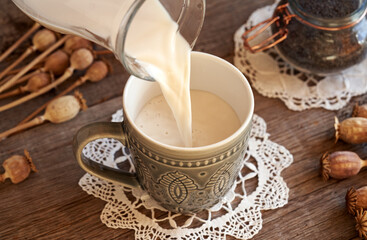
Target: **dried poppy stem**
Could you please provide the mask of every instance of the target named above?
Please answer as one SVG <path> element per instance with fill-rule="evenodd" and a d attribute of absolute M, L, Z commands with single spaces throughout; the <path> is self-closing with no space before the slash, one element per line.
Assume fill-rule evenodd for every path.
<path fill-rule="evenodd" d="M 27 65 L 19 72 L 9 80 L 7 82 L 0 86 L 0 93 L 9 88 L 21 77 L 26 73 L 33 67 L 46 57 L 57 48 L 63 44 L 70 36 L 64 36 L 64 37 L 60 39 L 54 44 L 41 54 L 37 57 L 31 62 Z"/>
<path fill-rule="evenodd" d="M 19 88 L 14 90 L 17 90 L 15 91 L 11 91 L 1 94 L 0 95 L 0 99 L 4 99 L 10 97 L 15 96 L 19 94 L 21 94 L 21 92 Z"/>
<path fill-rule="evenodd" d="M 26 81 L 30 78 L 35 74 L 37 73 L 33 72 L 30 72 L 32 73 L 27 74 L 20 78 L 14 83 L 9 87 L 9 88 L 15 85 L 22 83 Z M 3 81 L 1 81 L 0 86 L 1 85 L 2 85 L 1 83 L 4 83 L 8 81 L 13 77 L 11 75 L 9 78 L 3 79 Z"/>
<path fill-rule="evenodd" d="M 13 85 L 13 86 L 24 82 L 31 78 L 32 77 L 36 74 L 38 73 L 36 72 L 32 72 L 30 73 L 29 73 L 18 79 Z"/>
<path fill-rule="evenodd" d="M 38 50 L 40 51 L 44 51 L 49 47 L 56 42 L 56 35 L 51 31 L 47 29 L 42 29 L 35 34 L 32 41 L 33 45 L 27 48 L 25 52 L 17 59 L 10 65 L 4 70 L 0 73 L 0 79 L 1 79 L 11 70 L 15 67 L 27 57 L 34 52 Z"/>
<path fill-rule="evenodd" d="M 83 48 L 78 50 L 73 53 L 70 59 L 71 63 L 71 66 L 66 70 L 62 76 L 50 84 L 43 88 L 26 96 L 25 96 L 10 103 L 0 107 L 0 112 L 4 111 L 28 101 L 49 91 L 55 87 L 62 83 L 67 79 L 73 74 L 74 70 L 82 70 L 88 67 L 93 61 L 93 57 L 92 53 L 88 50 Z"/>
<path fill-rule="evenodd" d="M 53 123 L 61 123 L 72 119 L 78 114 L 81 109 L 86 108 L 85 100 L 78 91 L 75 96 L 64 96 L 53 101 L 47 106 L 45 114 L 37 117 L 30 121 L 24 124 L 17 126 L 2 133 L 0 133 L 0 141 L 4 139 L 10 135 L 18 132 L 41 124 L 45 122 L 45 121 L 49 121 Z"/>
<path fill-rule="evenodd" d="M 33 26 L 21 37 L 10 47 L 2 54 L 0 56 L 0 62 L 1 62 L 13 52 L 22 42 L 26 39 L 35 31 L 41 26 L 39 23 L 35 22 Z"/>
<path fill-rule="evenodd" d="M 4 140 L 4 139 L 10 135 L 23 130 L 36 126 L 42 124 L 45 120 L 43 116 L 39 116 L 34 119 L 33 120 L 21 125 L 8 130 L 2 133 L 0 133 L 0 141 Z"/>
<path fill-rule="evenodd" d="M 85 75 L 80 78 L 66 89 L 54 98 L 37 109 L 19 123 L 17 126 L 21 125 L 31 120 L 32 119 L 44 109 L 45 109 L 50 102 L 66 94 L 74 89 L 79 86 L 83 84 L 88 80 L 93 82 L 97 82 L 105 78 L 108 73 L 109 70 L 107 64 L 102 61 L 96 61 L 90 66 Z"/>
<path fill-rule="evenodd" d="M 39 73 L 47 72 L 51 72 L 54 75 L 60 75 L 66 70 L 69 65 L 69 59 L 67 54 L 62 50 L 58 50 L 47 57 L 46 62 L 45 60 L 44 66 L 38 66 L 40 67 L 36 70 L 25 75 L 17 80 L 12 86 L 22 83 L 26 81 L 35 75 Z"/>
<path fill-rule="evenodd" d="M 14 76 L 8 76 L 8 77 L 0 81 L 0 86 L 4 84 L 12 78 Z"/>
<path fill-rule="evenodd" d="M 16 74 L 22 70 L 22 68 L 20 68 L 13 70 L 9 71 L 6 75 L 13 75 Z M 30 69 L 31 70 L 37 69 L 42 66 L 40 62 L 39 64 L 37 64 Z M 6 82 L 10 79 L 11 79 L 11 76 L 9 78 L 3 79 L 4 80 L 0 81 L 0 85 L 4 84 Z"/>
<path fill-rule="evenodd" d="M 26 48 L 28 49 L 17 59 L 2 72 L 0 74 L 0 79 L 1 79 L 11 70 L 16 66 L 28 56 L 35 51 L 31 46 L 30 48 Z"/>
<path fill-rule="evenodd" d="M 21 68 L 14 69 L 8 72 L 6 75 L 12 75 L 16 74 L 21 71 L 23 67 L 19 67 Z M 36 69 L 42 66 L 42 63 L 40 63 L 36 65 L 29 70 L 32 70 Z"/>
<path fill-rule="evenodd" d="M 35 72 L 31 72 L 25 75 L 24 75 L 20 78 L 14 83 L 9 87 L 9 88 L 24 82 L 28 80 L 32 77 L 38 73 L 34 71 Z"/>
<path fill-rule="evenodd" d="M 47 57 L 44 63 L 44 66 L 32 72 L 35 73 L 48 72 L 52 72 L 53 74 L 58 76 L 63 74 L 65 70 L 69 67 L 69 55 L 62 50 L 57 50 Z"/>
<path fill-rule="evenodd" d="M 13 85 L 16 85 L 21 83 L 29 79 L 35 75 L 39 73 L 49 72 L 53 74 L 54 75 L 60 75 L 66 70 L 69 65 L 69 58 L 67 54 L 62 50 L 58 50 L 47 57 L 46 62 L 45 60 L 44 66 L 32 72 L 25 75 L 17 80 Z"/>

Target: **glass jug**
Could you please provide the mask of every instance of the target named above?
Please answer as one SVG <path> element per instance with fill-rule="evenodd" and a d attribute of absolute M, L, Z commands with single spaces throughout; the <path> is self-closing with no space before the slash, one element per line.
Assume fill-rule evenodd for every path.
<path fill-rule="evenodd" d="M 177 23 L 177 31 L 182 35 L 192 48 L 194 45 L 202 27 L 205 13 L 205 0 L 103 0 L 12 0 L 18 7 L 30 17 L 48 28 L 62 33 L 77 35 L 94 42 L 112 51 L 128 72 L 136 77 L 150 81 L 154 81 L 153 77 L 149 74 L 149 64 L 140 60 L 129 53 L 129 45 L 126 43 L 135 20 L 144 17 L 147 29 L 155 19 L 154 14 L 139 15 L 140 11 L 147 2 L 156 2 L 165 9 L 173 21 Z M 150 49 L 149 37 L 145 36 L 147 41 L 144 40 L 144 48 Z M 136 31 L 141 31 L 141 29 L 134 29 L 136 35 Z"/>

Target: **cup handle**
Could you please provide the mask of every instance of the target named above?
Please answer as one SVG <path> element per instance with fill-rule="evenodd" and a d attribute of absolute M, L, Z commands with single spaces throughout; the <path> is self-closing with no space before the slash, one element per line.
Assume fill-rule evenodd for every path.
<path fill-rule="evenodd" d="M 105 122 L 100 122 L 98 123 L 93 123 L 83 127 L 77 132 L 74 138 L 73 145 L 74 155 L 77 160 L 79 165 L 87 172 L 91 174 L 100 178 L 120 184 L 129 187 L 135 188 L 140 186 L 137 178 L 136 174 L 130 173 L 126 171 L 121 170 L 109 167 L 91 160 L 84 155 L 82 151 L 85 146 L 90 142 L 97 139 L 104 138 L 113 138 L 119 141 L 126 146 L 126 136 L 121 123 Z"/>

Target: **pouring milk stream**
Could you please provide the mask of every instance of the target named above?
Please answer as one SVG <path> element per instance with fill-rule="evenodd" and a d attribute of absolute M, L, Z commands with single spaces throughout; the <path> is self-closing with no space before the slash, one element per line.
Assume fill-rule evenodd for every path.
<path fill-rule="evenodd" d="M 159 84 L 164 97 L 170 107 L 176 121 L 182 139 L 186 147 L 192 147 L 192 120 L 190 94 L 190 56 L 191 48 L 185 39 L 179 34 L 177 23 L 173 21 L 163 6 L 156 0 L 148 0 L 141 8 L 137 14 L 136 19 L 131 26 L 132 31 L 128 35 L 126 47 L 133 56 L 144 62 L 149 63 L 151 67 L 147 69 L 149 73 Z M 148 37 L 151 45 L 147 47 L 145 39 Z M 155 22 L 150 20 L 155 18 Z"/>

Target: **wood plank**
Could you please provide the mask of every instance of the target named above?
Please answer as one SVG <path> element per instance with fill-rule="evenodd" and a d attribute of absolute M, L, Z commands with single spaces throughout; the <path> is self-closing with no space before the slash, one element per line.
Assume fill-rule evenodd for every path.
<path fill-rule="evenodd" d="M 77 129 L 88 123 L 96 121 L 109 121 L 112 113 L 121 107 L 121 98 L 119 97 L 96 106 L 86 112 L 80 114 L 76 121 L 71 121 L 60 125 L 48 124 L 34 128 L 20 135 L 16 135 L 4 141 L 1 147 L 0 159 L 4 159 L 13 154 L 22 152 L 22 148 L 27 148 L 31 153 L 39 172 L 31 175 L 28 180 L 18 185 L 13 185 L 8 181 L 0 186 L 0 195 L 8 204 L 0 208 L 1 221 L 0 232 L 6 234 L 1 236 L 13 237 L 52 238 L 67 236 L 71 238 L 80 236 L 80 232 L 87 232 L 95 237 L 116 237 L 116 233 L 112 229 L 108 229 L 99 221 L 99 215 L 104 203 L 84 193 L 78 185 L 78 180 L 84 173 L 74 159 L 71 147 L 72 138 Z M 14 209 L 21 209 L 22 214 L 14 214 Z M 85 221 L 94 222 L 93 226 L 85 225 Z M 18 223 L 13 225 L 8 223 Z M 37 135 L 37 139 L 33 138 Z"/>
<path fill-rule="evenodd" d="M 84 173 L 74 159 L 71 146 L 73 136 L 80 127 L 92 122 L 110 120 L 111 114 L 121 107 L 121 93 L 128 76 L 113 56 L 108 56 L 114 71 L 106 80 L 96 84 L 89 83 L 79 88 L 85 96 L 90 107 L 86 112 L 81 112 L 75 120 L 56 125 L 48 123 L 11 137 L 0 143 L 0 160 L 2 161 L 14 154 L 21 154 L 25 147 L 29 150 L 40 172 L 34 173 L 23 183 L 14 186 L 8 181 L 0 185 L 0 195 L 2 202 L 0 209 L 0 239 L 73 239 L 80 238 L 113 239 L 117 238 L 134 239 L 134 231 L 122 229 L 111 229 L 102 224 L 99 218 L 105 202 L 88 195 L 77 185 Z M 264 227 L 253 239 L 351 239 L 356 237 L 353 218 L 346 213 L 344 195 L 350 186 L 363 187 L 367 171 L 362 171 L 358 176 L 345 180 L 331 180 L 327 182 L 322 181 L 319 174 L 319 160 L 324 151 L 349 150 L 356 151 L 362 158 L 366 158 L 367 154 L 366 144 L 352 145 L 341 142 L 334 144 L 333 116 L 337 115 L 343 120 L 349 115 L 354 102 L 367 103 L 367 96 L 355 98 L 344 108 L 339 111 L 330 111 L 319 109 L 297 112 L 288 110 L 280 100 L 266 98 L 255 92 L 255 113 L 264 118 L 267 123 L 270 140 L 286 147 L 294 155 L 294 163 L 282 173 L 290 191 L 289 203 L 283 208 L 263 212 Z M 244 23 L 252 11 L 273 1 L 266 0 L 252 1 L 230 0 L 207 1 L 207 13 L 205 23 L 197 44 L 195 50 L 207 52 L 231 61 L 233 56 L 233 35 L 239 26 Z M 0 50 L 4 49 L 21 33 L 31 25 L 31 21 L 18 10 L 10 1 L 6 1 L 0 11 Z M 9 128 L 42 103 L 54 96 L 56 92 L 51 92 L 28 103 L 0 114 L 0 131 Z M 29 40 L 5 63 L 0 64 L 1 69 L 24 50 Z M 62 85 L 59 90 L 65 88 L 71 81 L 76 79 L 77 75 L 73 79 Z"/>

